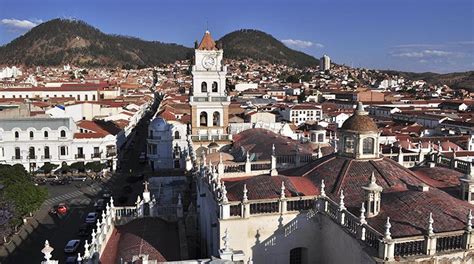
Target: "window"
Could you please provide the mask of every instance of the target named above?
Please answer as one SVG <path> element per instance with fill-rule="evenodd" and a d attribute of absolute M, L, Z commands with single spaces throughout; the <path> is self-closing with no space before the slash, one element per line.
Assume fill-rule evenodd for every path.
<path fill-rule="evenodd" d="M 14 132 L 15 139 L 19 139 L 19 132 L 17 131 Z"/>
<path fill-rule="evenodd" d="M 218 92 L 218 83 L 214 81 L 212 84 L 212 92 Z"/>
<path fill-rule="evenodd" d="M 351 137 L 345 137 L 344 140 L 344 152 L 347 153 L 353 153 L 354 151 L 354 139 Z"/>
<path fill-rule="evenodd" d="M 151 130 L 150 129 L 149 134 L 150 139 L 153 139 L 153 130 Z"/>
<path fill-rule="evenodd" d="M 34 147 L 30 147 L 29 150 L 29 159 L 34 159 L 36 158 L 35 153 L 35 149 Z"/>
<path fill-rule="evenodd" d="M 323 142 L 324 140 L 324 134 L 320 133 L 319 135 L 318 133 L 318 142 Z"/>
<path fill-rule="evenodd" d="M 34 137 L 34 132 L 32 131 L 30 131 L 29 134 L 30 139 L 33 139 Z"/>
<path fill-rule="evenodd" d="M 174 135 L 174 139 L 180 139 L 180 135 L 178 131 L 175 131 Z"/>
<path fill-rule="evenodd" d="M 363 154 L 373 154 L 374 152 L 374 141 L 376 141 L 372 138 L 367 138 L 363 139 Z"/>
<path fill-rule="evenodd" d="M 45 159 L 49 159 L 50 157 L 50 150 L 48 146 L 45 146 L 44 149 L 44 157 Z"/>
<path fill-rule="evenodd" d="M 213 126 L 220 126 L 220 113 L 216 111 L 216 112 L 213 113 Z"/>
<path fill-rule="evenodd" d="M 80 95 L 77 95 L 77 100 L 80 101 Z"/>
<path fill-rule="evenodd" d="M 92 100 L 95 101 L 96 99 L 96 95 L 92 95 Z"/>
<path fill-rule="evenodd" d="M 291 250 L 290 251 L 290 259 L 289 263 L 292 264 L 303 264 L 307 263 L 307 250 L 306 248 L 298 247 L 300 248 L 295 248 Z"/>
<path fill-rule="evenodd" d="M 316 142 L 316 134 L 312 133 L 311 136 L 311 142 Z"/>
<path fill-rule="evenodd" d="M 207 126 L 207 113 L 205 112 L 201 112 L 200 117 L 200 126 Z"/>
<path fill-rule="evenodd" d="M 202 82 L 201 85 L 201 92 L 207 92 L 207 83 L 206 82 Z"/>
<path fill-rule="evenodd" d="M 20 150 L 20 148 L 19 147 L 15 147 L 15 154 L 14 159 L 21 159 Z"/>
<path fill-rule="evenodd" d="M 65 130 L 61 130 L 60 132 L 60 136 L 61 138 L 65 138 L 66 136 L 66 134 Z"/>
<path fill-rule="evenodd" d="M 48 138 L 49 134 L 48 131 L 44 131 L 44 138 Z"/>
<path fill-rule="evenodd" d="M 85 101 L 88 101 L 88 95 L 86 93 L 85 97 Z"/>
<path fill-rule="evenodd" d="M 65 146 L 61 146 L 60 149 L 60 155 L 63 156 L 67 155 L 67 148 Z"/>

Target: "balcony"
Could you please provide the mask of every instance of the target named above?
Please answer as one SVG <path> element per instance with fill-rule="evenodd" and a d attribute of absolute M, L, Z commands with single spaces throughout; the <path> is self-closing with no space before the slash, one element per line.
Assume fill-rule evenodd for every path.
<path fill-rule="evenodd" d="M 78 159 L 85 159 L 85 155 L 83 153 L 81 154 L 75 154 L 75 158 Z"/>
<path fill-rule="evenodd" d="M 44 155 L 40 157 L 42 158 L 41 159 L 45 160 L 46 159 L 51 159 L 51 155 Z"/>
<path fill-rule="evenodd" d="M 112 157 L 116 156 L 116 151 L 109 151 L 106 153 L 106 157 Z"/>
<path fill-rule="evenodd" d="M 101 154 L 103 153 L 95 153 L 91 154 L 91 157 L 92 159 L 97 158 L 101 158 Z"/>
<path fill-rule="evenodd" d="M 37 159 L 37 156 L 35 155 L 28 155 L 28 159 L 30 160 Z"/>
<path fill-rule="evenodd" d="M 12 160 L 22 160 L 23 157 L 21 156 L 14 156 L 13 155 Z"/>

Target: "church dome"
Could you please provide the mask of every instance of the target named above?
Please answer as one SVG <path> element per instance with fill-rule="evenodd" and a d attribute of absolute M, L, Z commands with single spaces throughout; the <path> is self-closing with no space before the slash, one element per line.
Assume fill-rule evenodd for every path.
<path fill-rule="evenodd" d="M 168 125 L 166 121 L 162 118 L 160 117 L 156 117 L 158 118 L 154 118 L 151 122 L 151 126 L 153 130 L 158 131 L 164 131 L 168 129 Z"/>
<path fill-rule="evenodd" d="M 378 132 L 378 128 L 376 124 L 371 117 L 369 117 L 367 112 L 364 111 L 363 106 L 361 102 L 359 102 L 357 109 L 354 114 L 350 117 L 342 124 L 341 129 L 344 130 L 349 130 L 359 132 Z"/>

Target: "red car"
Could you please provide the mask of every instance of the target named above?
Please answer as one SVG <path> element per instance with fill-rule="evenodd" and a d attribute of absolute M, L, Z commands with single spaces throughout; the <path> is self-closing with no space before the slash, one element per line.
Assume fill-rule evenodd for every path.
<path fill-rule="evenodd" d="M 68 211 L 67 205 L 65 203 L 61 203 L 57 206 L 52 208 L 51 207 L 50 214 L 55 214 L 59 216 L 61 216 L 65 215 Z"/>

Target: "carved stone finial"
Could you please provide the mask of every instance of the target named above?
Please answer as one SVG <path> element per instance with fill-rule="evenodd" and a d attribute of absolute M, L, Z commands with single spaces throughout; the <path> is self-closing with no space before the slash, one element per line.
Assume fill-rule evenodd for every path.
<path fill-rule="evenodd" d="M 367 223 L 365 215 L 366 210 L 365 209 L 365 204 L 363 201 L 361 206 L 360 213 L 360 223 L 363 224 L 367 224 Z"/>
<path fill-rule="evenodd" d="M 46 261 L 46 263 L 50 263 L 49 262 L 52 256 L 52 254 L 51 254 L 54 249 L 51 247 L 48 240 L 46 240 L 44 246 L 44 247 L 41 252 L 44 254 L 44 257 Z"/>
<path fill-rule="evenodd" d="M 340 197 L 339 210 L 343 210 L 346 209 L 344 204 L 344 200 L 345 196 L 344 197 L 344 192 L 345 191 L 341 190 Z"/>
<path fill-rule="evenodd" d="M 390 221 L 390 217 L 387 217 L 386 223 L 385 226 L 385 239 L 391 239 L 391 235 L 390 231 L 391 225 Z"/>
<path fill-rule="evenodd" d="M 284 199 L 285 197 L 285 186 L 284 181 L 282 181 L 281 186 L 280 199 Z"/>
<path fill-rule="evenodd" d="M 244 184 L 243 191 L 243 202 L 247 202 L 248 201 L 248 197 L 247 195 L 248 191 L 246 185 L 247 184 Z"/>
<path fill-rule="evenodd" d="M 434 231 L 433 226 L 434 220 L 432 216 L 432 212 L 430 212 L 429 216 L 429 220 L 428 224 L 429 222 L 428 231 L 428 235 L 434 235 Z"/>
<path fill-rule="evenodd" d="M 325 183 L 323 178 L 321 181 L 321 185 L 320 189 L 321 187 L 320 194 L 323 198 L 324 197 L 326 196 L 325 189 Z"/>

